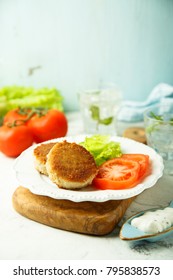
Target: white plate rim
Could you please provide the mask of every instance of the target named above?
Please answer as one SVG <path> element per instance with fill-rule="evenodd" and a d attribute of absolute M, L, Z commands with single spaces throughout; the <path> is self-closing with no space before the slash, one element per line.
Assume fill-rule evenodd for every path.
<path fill-rule="evenodd" d="M 114 136 L 110 137 L 110 140 L 114 141 L 119 142 L 122 148 L 122 152 L 135 153 L 145 153 L 149 155 L 151 160 L 152 168 L 152 173 L 144 178 L 144 180 L 134 188 L 123 190 L 92 190 L 87 191 L 87 188 L 82 189 L 78 190 L 66 190 L 58 187 L 47 178 L 47 176 L 41 174 L 35 169 L 34 164 L 33 150 L 39 145 L 43 143 L 60 142 L 65 140 L 69 142 L 74 142 L 78 143 L 84 140 L 86 136 L 91 136 L 89 135 L 85 135 L 81 135 L 64 137 L 51 140 L 38 144 L 34 144 L 23 152 L 20 156 L 16 158 L 13 167 L 15 172 L 16 178 L 20 185 L 29 189 L 33 193 L 39 195 L 47 196 L 56 199 L 65 199 L 70 200 L 76 202 L 88 201 L 97 202 L 102 202 L 110 200 L 121 200 L 130 198 L 138 195 L 144 191 L 144 190 L 154 186 L 158 179 L 162 177 L 164 168 L 163 161 L 160 155 L 150 147 L 146 145 L 124 137 Z M 127 147 L 124 152 L 123 146 L 130 146 L 130 151 Z M 37 179 L 37 184 L 33 179 Z M 31 167 L 29 170 L 28 163 Z M 33 161 L 32 164 L 29 160 Z M 138 152 L 134 152 L 137 150 Z"/>

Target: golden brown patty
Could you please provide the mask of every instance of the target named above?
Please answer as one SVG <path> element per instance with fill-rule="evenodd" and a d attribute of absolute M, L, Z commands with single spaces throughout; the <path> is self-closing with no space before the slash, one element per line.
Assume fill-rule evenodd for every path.
<path fill-rule="evenodd" d="M 47 175 L 48 175 L 46 168 L 46 164 L 47 156 L 52 147 L 57 143 L 45 143 L 40 145 L 35 148 L 33 154 L 34 152 L 35 162 L 35 167 L 39 172 L 44 174 Z"/>
<path fill-rule="evenodd" d="M 46 167 L 50 179 L 54 182 L 60 187 L 71 189 L 81 188 L 86 186 L 92 183 L 92 181 L 97 173 L 97 168 L 93 156 L 83 147 L 75 143 L 68 143 L 67 140 L 59 143 L 55 144 L 48 154 L 47 158 Z"/>

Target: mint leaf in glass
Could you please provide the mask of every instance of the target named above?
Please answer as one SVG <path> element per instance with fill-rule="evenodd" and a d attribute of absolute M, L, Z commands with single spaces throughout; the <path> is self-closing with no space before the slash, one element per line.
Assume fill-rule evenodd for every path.
<path fill-rule="evenodd" d="M 151 110 L 150 115 L 151 117 L 157 120 L 163 121 L 163 116 L 154 114 Z"/>
<path fill-rule="evenodd" d="M 91 107 L 90 105 L 91 116 L 93 120 L 97 121 L 98 126 L 99 124 L 108 125 L 112 123 L 113 119 L 113 117 L 110 117 L 102 119 L 100 117 L 100 110 L 98 106 L 94 105 L 92 105 Z"/>
<path fill-rule="evenodd" d="M 93 120 L 99 121 L 100 117 L 100 113 L 99 108 L 98 106 L 92 105 L 91 107 L 90 105 L 91 116 Z"/>
<path fill-rule="evenodd" d="M 113 119 L 113 117 L 108 117 L 110 118 L 100 119 L 99 122 L 101 124 L 108 125 L 112 123 Z"/>

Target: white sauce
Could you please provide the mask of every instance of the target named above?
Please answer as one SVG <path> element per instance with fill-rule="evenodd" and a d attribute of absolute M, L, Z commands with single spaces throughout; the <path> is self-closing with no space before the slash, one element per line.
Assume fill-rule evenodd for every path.
<path fill-rule="evenodd" d="M 153 211 L 149 211 L 140 216 L 135 218 L 131 221 L 131 225 L 146 233 L 153 234 L 161 232 L 167 229 L 172 226 L 173 226 L 173 208 L 169 207 L 166 207 L 166 208 Z"/>

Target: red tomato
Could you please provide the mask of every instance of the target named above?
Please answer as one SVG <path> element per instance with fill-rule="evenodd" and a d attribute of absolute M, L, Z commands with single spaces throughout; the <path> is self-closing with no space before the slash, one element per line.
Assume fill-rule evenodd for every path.
<path fill-rule="evenodd" d="M 27 127 L 28 126 L 23 125 L 11 127 L 4 125 L 0 127 L 0 151 L 4 153 L 6 155 L 10 157 L 16 157 L 20 155 L 25 149 L 32 145 L 33 141 L 33 137 L 30 131 Z"/>
<path fill-rule="evenodd" d="M 55 109 L 50 109 L 45 115 L 41 116 L 37 115 L 37 114 L 32 117 L 28 122 L 27 125 L 31 132 L 32 132 L 34 139 L 35 142 L 38 143 L 55 138 L 63 137 L 67 134 L 68 125 L 66 117 L 64 113 L 59 111 Z"/>
<path fill-rule="evenodd" d="M 134 186 L 138 179 L 140 168 L 140 166 L 138 162 L 132 160 L 121 158 L 114 158 L 116 159 L 109 160 L 104 163 L 99 167 L 99 171 L 96 177 L 94 178 L 93 183 L 96 188 L 103 189 L 125 189 L 130 188 Z"/>
<path fill-rule="evenodd" d="M 148 170 L 149 162 L 149 156 L 144 154 L 124 154 L 123 153 L 122 158 L 129 159 L 137 161 L 140 165 L 139 178 L 141 178 L 145 175 L 147 170 Z"/>
<path fill-rule="evenodd" d="M 28 118 L 28 114 L 30 110 L 28 109 L 22 109 L 18 108 L 16 109 L 10 110 L 4 117 L 3 123 L 5 124 L 10 123 L 14 123 L 14 121 L 15 121 L 19 122 L 17 123 L 18 125 L 20 121 L 20 124 L 26 124 L 22 121 L 24 121 Z"/>

